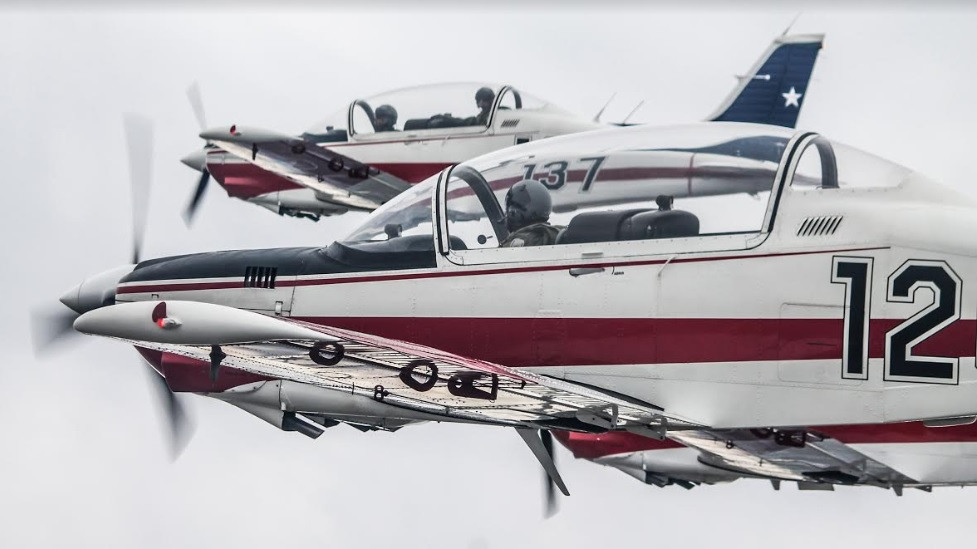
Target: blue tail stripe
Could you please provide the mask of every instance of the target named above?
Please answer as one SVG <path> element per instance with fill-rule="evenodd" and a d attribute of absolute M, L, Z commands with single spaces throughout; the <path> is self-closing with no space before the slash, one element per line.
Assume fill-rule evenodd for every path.
<path fill-rule="evenodd" d="M 751 79 L 743 90 L 726 110 L 712 120 L 760 123 L 791 127 L 795 127 L 799 113 L 807 92 L 808 85 L 821 44 L 821 42 L 784 44 L 778 47 L 755 74 L 750 75 Z M 768 80 L 763 75 L 770 75 Z M 789 93 L 792 88 L 795 94 Z"/>

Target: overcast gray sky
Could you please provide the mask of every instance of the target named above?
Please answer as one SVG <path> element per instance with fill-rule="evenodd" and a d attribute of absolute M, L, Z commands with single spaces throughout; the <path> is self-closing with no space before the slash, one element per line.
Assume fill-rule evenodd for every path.
<path fill-rule="evenodd" d="M 88 275 L 127 261 L 131 227 L 122 112 L 140 112 L 156 120 L 154 180 L 144 255 L 150 257 L 218 249 L 326 244 L 362 219 L 357 213 L 315 223 L 283 218 L 226 197 L 213 185 L 191 230 L 179 218 L 196 178 L 178 159 L 202 144 L 184 91 L 194 79 L 200 83 L 210 125 L 237 123 L 297 132 L 359 97 L 406 85 L 440 81 L 481 80 L 509 83 L 591 117 L 614 91 L 619 97 L 604 118 L 620 119 L 642 98 L 647 102 L 635 119 L 657 124 L 700 120 L 712 111 L 767 45 L 794 18 L 800 5 L 757 4 L 742 12 L 724 12 L 717 3 L 689 12 L 663 8 L 559 11 L 557 5 L 489 11 L 438 11 L 444 4 L 407 10 L 391 3 L 370 10 L 267 11 L 255 6 L 233 13 L 228 4 L 211 11 L 0 10 L 0 155 L 4 202 L 0 279 L 6 314 L 0 316 L 0 332 L 7 356 L 0 371 L 0 546 L 319 546 L 467 548 L 637 546 L 910 546 L 969 540 L 977 489 L 908 493 L 902 498 L 871 488 L 802 493 L 789 486 L 777 493 L 758 480 L 685 491 L 644 486 L 625 474 L 559 455 L 571 494 L 557 517 L 543 522 L 540 469 L 517 436 L 503 429 L 427 425 L 390 433 L 362 433 L 341 425 L 315 441 L 276 429 L 228 405 L 191 396 L 197 433 L 179 462 L 169 465 L 138 357 L 132 349 L 106 341 L 86 340 L 42 361 L 32 358 L 26 312 L 55 298 Z M 973 175 L 977 33 L 975 13 L 949 4 L 931 12 L 888 10 L 880 3 L 854 9 L 803 12 L 793 30 L 827 34 L 799 124 L 917 169 L 947 184 L 973 193 Z"/>

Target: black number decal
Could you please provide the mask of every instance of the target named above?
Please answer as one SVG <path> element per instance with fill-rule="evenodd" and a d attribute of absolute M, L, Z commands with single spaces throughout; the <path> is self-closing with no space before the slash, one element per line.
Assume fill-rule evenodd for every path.
<path fill-rule="evenodd" d="M 566 173 L 569 163 L 565 161 L 555 161 L 544 165 L 543 168 L 548 170 L 548 173 L 545 178 L 541 179 L 541 183 L 549 189 L 554 190 L 561 188 L 566 182 Z"/>
<path fill-rule="evenodd" d="M 581 161 L 589 161 L 593 163 L 586 173 L 581 190 L 583 192 L 589 191 L 601 165 L 606 157 L 601 156 L 599 157 L 594 157 L 582 158 Z"/>
<path fill-rule="evenodd" d="M 916 291 L 921 288 L 929 288 L 933 293 L 933 302 L 897 327 L 886 334 L 885 380 L 915 382 L 954 384 L 958 383 L 959 358 L 952 357 L 914 356 L 913 347 L 937 333 L 960 317 L 961 280 L 944 261 L 909 260 L 888 278 L 888 302 L 912 303 L 916 302 Z"/>
<path fill-rule="evenodd" d="M 844 330 L 842 364 L 842 379 L 868 379 L 868 344 L 873 258 L 865 257 L 839 257 L 833 257 L 832 283 L 845 284 Z"/>
<path fill-rule="evenodd" d="M 564 186 L 567 181 L 567 173 L 569 166 L 569 161 L 554 161 L 541 166 L 547 171 L 546 175 L 537 179 L 550 190 L 556 190 Z M 607 157 L 601 156 L 599 157 L 589 157 L 580 159 L 581 162 L 590 162 L 592 163 L 585 174 L 581 191 L 584 192 L 589 191 L 599 171 L 601 165 Z M 534 179 L 537 164 L 527 164 L 523 166 L 523 179 Z"/>

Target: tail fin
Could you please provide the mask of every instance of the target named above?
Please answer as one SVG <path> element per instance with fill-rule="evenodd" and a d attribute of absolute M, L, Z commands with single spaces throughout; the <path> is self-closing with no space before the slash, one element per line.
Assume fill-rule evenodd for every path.
<path fill-rule="evenodd" d="M 795 127 L 816 59 L 823 43 L 824 35 L 812 35 L 778 36 L 746 76 L 739 77 L 739 84 L 708 120 L 715 121 L 730 121 L 760 123 L 789 127 Z"/>

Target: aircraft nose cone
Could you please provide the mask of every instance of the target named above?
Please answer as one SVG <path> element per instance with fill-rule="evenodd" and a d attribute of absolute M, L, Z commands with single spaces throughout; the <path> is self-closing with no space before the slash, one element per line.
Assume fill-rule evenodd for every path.
<path fill-rule="evenodd" d="M 66 292 L 60 297 L 59 301 L 67 307 L 80 314 L 84 312 L 81 307 L 79 298 L 82 284 L 78 284 Z"/>
<path fill-rule="evenodd" d="M 199 149 L 181 158 L 181 162 L 187 166 L 197 171 L 202 172 L 206 168 L 207 158 L 207 149 Z"/>
<path fill-rule="evenodd" d="M 135 265 L 125 265 L 91 276 L 64 294 L 60 299 L 63 304 L 78 313 L 82 314 L 114 303 L 116 288 L 123 277 L 133 271 Z"/>

